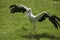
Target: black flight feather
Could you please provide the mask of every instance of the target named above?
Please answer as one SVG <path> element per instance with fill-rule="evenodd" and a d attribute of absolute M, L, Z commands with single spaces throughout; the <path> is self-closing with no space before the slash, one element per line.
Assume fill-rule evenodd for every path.
<path fill-rule="evenodd" d="M 24 7 L 15 5 L 12 5 L 8 8 L 10 9 L 10 13 L 22 12 L 23 13 L 27 11 Z"/>
<path fill-rule="evenodd" d="M 50 22 L 55 26 L 55 28 L 57 28 L 58 29 L 58 27 L 60 27 L 59 23 L 57 22 L 60 21 L 60 18 L 58 18 L 57 16 L 54 15 L 48 14 L 47 13 L 42 16 L 38 21 L 42 22 L 43 21 L 45 20 L 45 18 L 49 18 Z M 57 20 L 59 20 L 57 21 Z M 57 20 L 56 19 L 57 19 Z"/>

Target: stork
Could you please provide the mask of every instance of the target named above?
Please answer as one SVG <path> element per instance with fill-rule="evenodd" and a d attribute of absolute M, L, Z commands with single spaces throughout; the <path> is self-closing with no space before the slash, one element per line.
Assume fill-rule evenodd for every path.
<path fill-rule="evenodd" d="M 33 15 L 32 13 L 32 9 L 27 7 L 23 5 L 11 5 L 9 8 L 11 13 L 13 14 L 19 12 L 25 13 L 26 11 L 26 16 L 29 17 L 30 22 L 34 24 L 34 26 L 33 30 L 37 29 L 36 28 L 36 21 L 42 22 L 43 21 L 44 21 L 47 17 L 50 21 L 55 27 L 55 28 L 59 29 L 57 28 L 60 27 L 59 22 L 60 22 L 60 18 L 59 18 L 55 15 L 53 15 L 45 11 L 42 12 L 37 15 Z"/>

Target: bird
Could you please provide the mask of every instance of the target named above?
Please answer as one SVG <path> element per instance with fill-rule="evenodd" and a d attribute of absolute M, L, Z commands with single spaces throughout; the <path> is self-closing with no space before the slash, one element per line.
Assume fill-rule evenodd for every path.
<path fill-rule="evenodd" d="M 34 25 L 33 30 L 36 30 L 36 21 L 41 22 L 47 19 L 47 17 L 52 24 L 53 24 L 56 29 L 58 29 L 60 27 L 59 22 L 60 22 L 60 18 L 55 15 L 52 14 L 46 11 L 43 11 L 36 15 L 35 16 L 32 12 L 32 9 L 28 7 L 24 6 L 26 5 L 18 4 L 14 4 L 16 5 L 12 5 L 8 8 L 10 9 L 10 13 L 14 14 L 15 13 L 19 12 L 20 14 L 20 12 L 25 13 L 26 11 L 26 14 L 25 15 L 29 18 L 30 22 Z"/>

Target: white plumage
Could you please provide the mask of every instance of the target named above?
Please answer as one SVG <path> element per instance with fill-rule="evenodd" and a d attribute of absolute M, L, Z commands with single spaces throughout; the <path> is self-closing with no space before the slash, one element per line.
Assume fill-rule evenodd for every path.
<path fill-rule="evenodd" d="M 54 26 L 58 29 L 59 25 L 60 26 L 58 22 L 59 21 L 60 23 L 60 18 L 59 18 L 56 16 L 49 13 L 45 11 L 42 12 L 37 15 L 33 15 L 32 13 L 32 9 L 27 7 L 23 5 L 11 5 L 10 7 L 10 11 L 11 13 L 22 12 L 22 13 L 26 12 L 26 16 L 29 17 L 30 22 L 34 24 L 34 26 L 33 30 L 35 30 L 36 24 L 35 26 L 36 21 L 42 22 L 43 21 L 47 18 L 51 21 Z"/>

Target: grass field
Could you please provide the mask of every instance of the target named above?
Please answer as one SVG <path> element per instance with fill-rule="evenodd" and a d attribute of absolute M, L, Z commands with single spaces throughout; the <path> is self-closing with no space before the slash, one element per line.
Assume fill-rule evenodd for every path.
<path fill-rule="evenodd" d="M 23 4 L 27 6 L 27 7 L 31 7 L 34 15 L 35 15 L 43 11 L 46 11 L 50 13 L 58 16 L 59 18 L 60 16 L 60 1 L 46 0 L 0 0 L 0 40 L 60 40 L 60 28 L 57 30 L 51 22 L 47 19 L 45 21 L 41 22 L 37 22 L 36 26 L 37 24 L 36 31 L 37 31 L 36 34 L 30 35 L 32 36 L 28 35 L 32 30 L 33 26 L 29 21 L 27 17 L 24 17 L 25 15 L 21 13 L 18 13 L 14 14 L 14 15 L 9 12 L 9 9 L 10 5 L 15 4 Z"/>

